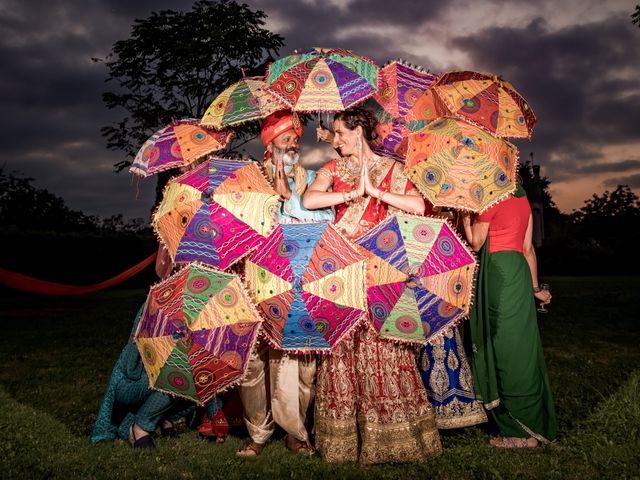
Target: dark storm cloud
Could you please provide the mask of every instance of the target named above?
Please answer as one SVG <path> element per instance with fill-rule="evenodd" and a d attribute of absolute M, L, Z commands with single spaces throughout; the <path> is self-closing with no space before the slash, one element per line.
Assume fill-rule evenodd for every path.
<path fill-rule="evenodd" d="M 507 28 L 490 28 L 472 36 L 455 38 L 451 44 L 469 53 L 479 69 L 503 74 L 528 99 L 539 119 L 532 142 L 517 142 L 523 151 L 535 151 L 537 160 L 547 168 L 548 174 L 557 179 L 570 177 L 586 160 L 600 159 L 602 155 L 600 148 L 610 143 L 625 143 L 639 140 L 640 110 L 640 86 L 636 80 L 640 75 L 640 36 L 637 28 L 630 24 L 626 16 L 621 15 L 601 21 L 552 31 L 543 19 L 536 19 L 523 29 Z M 630 170 L 638 167 L 634 164 L 627 164 Z"/>
<path fill-rule="evenodd" d="M 341 46 L 372 58 L 380 64 L 397 57 L 442 69 L 451 67 L 446 52 L 467 54 L 468 63 L 457 67 L 501 73 L 531 102 L 539 118 L 532 142 L 518 141 L 524 160 L 531 150 L 552 180 L 559 181 L 577 175 L 595 175 L 610 172 L 632 180 L 639 167 L 632 152 L 602 161 L 603 147 L 637 141 L 640 118 L 640 30 L 629 23 L 628 13 L 578 26 L 550 27 L 542 18 L 510 28 L 490 27 L 471 35 L 453 34 L 471 5 L 478 11 L 503 5 L 511 9 L 530 6 L 530 2 L 492 2 L 472 3 L 465 0 L 416 2 L 408 0 L 307 1 L 249 0 L 250 8 L 264 10 L 286 40 L 283 55 L 296 48 L 319 46 Z M 64 197 L 71 208 L 107 215 L 123 212 L 128 216 L 147 216 L 155 179 L 141 180 L 142 193 L 138 202 L 128 174 L 112 174 L 112 165 L 125 157 L 119 152 L 107 151 L 99 129 L 121 118 L 122 112 L 106 110 L 100 96 L 108 88 L 104 64 L 91 62 L 92 57 L 105 58 L 115 41 L 129 37 L 134 19 L 148 17 L 152 10 L 190 10 L 192 1 L 144 0 L 31 1 L 27 2 L 0 0 L 0 61 L 1 143 L 0 163 L 36 178 L 36 184 Z M 427 38 L 424 32 L 435 26 L 446 29 L 447 38 Z M 439 45 L 446 55 L 432 54 L 432 45 Z M 488 17 L 481 20 L 491 27 L 495 19 Z"/>
<path fill-rule="evenodd" d="M 101 93 L 109 87 L 105 84 L 106 70 L 103 64 L 92 62 L 92 57 L 105 58 L 114 42 L 128 36 L 134 18 L 148 16 L 152 9 L 159 9 L 174 2 L 103 2 L 95 1 L 69 2 L 2 2 L 3 15 L 0 21 L 0 63 L 3 67 L 0 77 L 0 101 L 4 109 L 0 121 L 3 148 L 0 161 L 7 171 L 18 171 L 35 179 L 34 184 L 64 198 L 71 208 L 82 210 L 90 214 L 110 215 L 124 211 L 127 216 L 148 216 L 155 185 L 155 179 L 142 180 L 137 190 L 127 174 L 113 174 L 113 164 L 123 159 L 122 153 L 106 151 L 106 141 L 100 136 L 100 128 L 118 118 L 116 112 L 107 111 L 101 100 Z"/>
<path fill-rule="evenodd" d="M 627 185 L 633 189 L 640 189 L 640 174 L 630 175 L 631 176 L 613 178 L 609 179 L 604 182 L 605 186 L 614 188 L 620 185 Z"/>
<path fill-rule="evenodd" d="M 580 173 L 596 173 L 619 172 L 624 172 L 632 170 L 640 170 L 640 160 L 631 159 L 618 162 L 610 163 L 602 163 L 589 165 L 579 168 L 578 171 Z"/>
<path fill-rule="evenodd" d="M 304 2 L 284 2 L 276 0 L 250 2 L 254 6 L 269 13 L 273 12 L 283 23 L 286 48 L 282 49 L 281 53 L 286 54 L 295 49 L 304 49 L 316 46 L 330 47 L 335 46 L 346 48 L 373 59 L 381 64 L 404 53 L 398 47 L 398 39 L 385 37 L 383 33 L 377 34 L 375 29 L 384 29 L 386 25 L 399 26 L 410 36 L 413 28 L 437 16 L 439 12 L 446 8 L 446 2 L 438 1 L 423 1 L 418 4 L 412 0 L 397 0 L 392 3 L 388 0 L 361 0 L 349 3 L 341 8 L 329 2 L 308 3 Z M 358 27 L 362 29 L 358 34 Z"/>

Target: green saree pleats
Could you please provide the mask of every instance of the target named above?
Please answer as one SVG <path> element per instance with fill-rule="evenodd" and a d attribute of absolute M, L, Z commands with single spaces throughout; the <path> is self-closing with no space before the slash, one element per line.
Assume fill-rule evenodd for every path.
<path fill-rule="evenodd" d="M 477 396 L 492 413 L 502 436 L 515 437 L 527 437 L 532 436 L 542 442 L 553 440 L 556 435 L 556 417 L 538 329 L 530 270 L 523 255 L 515 251 L 505 251 L 489 253 L 488 239 L 479 253 L 480 261 L 475 301 L 470 317 L 470 331 L 473 348 L 472 367 Z"/>

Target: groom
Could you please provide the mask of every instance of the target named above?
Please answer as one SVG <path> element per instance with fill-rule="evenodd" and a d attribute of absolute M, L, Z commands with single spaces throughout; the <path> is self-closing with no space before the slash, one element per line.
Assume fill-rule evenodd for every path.
<path fill-rule="evenodd" d="M 257 345 L 250 359 L 246 378 L 239 389 L 245 413 L 245 422 L 252 442 L 236 453 L 241 456 L 257 456 L 261 454 L 268 440 L 274 432 L 276 423 L 286 431 L 285 446 L 293 453 L 313 453 L 306 424 L 308 411 L 315 395 L 315 385 L 316 360 L 313 355 L 292 355 L 272 348 L 264 341 Z M 315 177 L 315 172 L 305 170 L 299 163 L 299 140 L 303 133 L 303 128 L 296 115 L 288 111 L 279 111 L 266 118 L 262 124 L 261 139 L 265 147 L 265 166 L 268 177 L 283 200 L 278 219 L 280 223 L 294 223 L 302 221 L 334 221 L 332 209 L 308 210 L 303 207 L 301 198 L 305 190 Z"/>

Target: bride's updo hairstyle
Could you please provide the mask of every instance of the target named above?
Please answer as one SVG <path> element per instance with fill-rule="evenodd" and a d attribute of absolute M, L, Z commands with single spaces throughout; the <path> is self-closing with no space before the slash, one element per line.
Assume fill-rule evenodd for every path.
<path fill-rule="evenodd" d="M 377 136 L 376 127 L 378 122 L 374 114 L 370 110 L 360 107 L 350 107 L 352 108 L 337 112 L 334 116 L 334 121 L 341 120 L 349 130 L 353 130 L 358 126 L 362 127 L 363 131 L 363 135 L 366 142 L 370 146 Z"/>

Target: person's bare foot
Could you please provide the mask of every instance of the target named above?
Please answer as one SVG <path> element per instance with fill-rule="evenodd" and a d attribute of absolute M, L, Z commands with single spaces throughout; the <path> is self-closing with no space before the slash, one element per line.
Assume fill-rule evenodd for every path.
<path fill-rule="evenodd" d="M 240 450 L 236 452 L 236 456 L 247 457 L 255 457 L 260 456 L 266 444 L 262 444 L 254 442 L 251 443 L 244 447 Z"/>
<path fill-rule="evenodd" d="M 498 436 L 491 439 L 489 443 L 493 446 L 499 448 L 508 448 L 512 449 L 517 448 L 533 449 L 538 447 L 539 443 L 538 440 L 532 437 L 527 438 L 509 437 L 502 437 Z"/>

